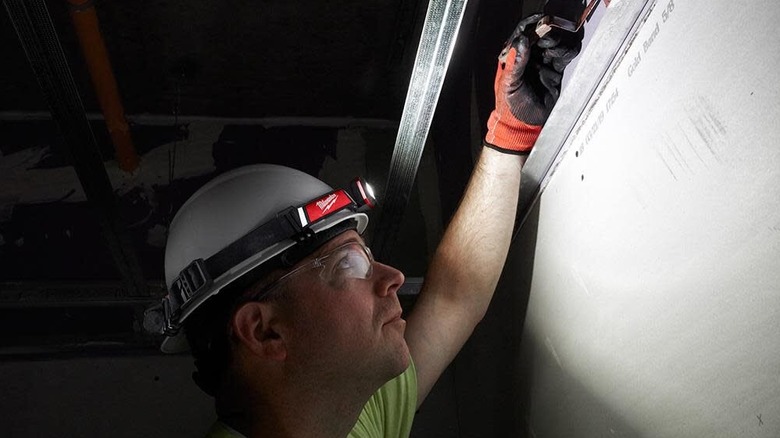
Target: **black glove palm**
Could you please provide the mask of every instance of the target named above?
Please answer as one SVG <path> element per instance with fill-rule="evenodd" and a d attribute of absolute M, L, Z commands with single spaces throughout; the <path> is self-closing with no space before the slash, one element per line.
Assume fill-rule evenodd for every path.
<path fill-rule="evenodd" d="M 495 85 L 496 105 L 488 123 L 488 133 L 485 140 L 488 145 L 505 152 L 526 153 L 530 151 L 559 96 L 562 74 L 566 66 L 576 57 L 580 50 L 583 31 L 572 33 L 555 29 L 539 39 L 534 32 L 537 22 L 543 17 L 540 13 L 521 20 L 507 41 L 499 59 Z"/>

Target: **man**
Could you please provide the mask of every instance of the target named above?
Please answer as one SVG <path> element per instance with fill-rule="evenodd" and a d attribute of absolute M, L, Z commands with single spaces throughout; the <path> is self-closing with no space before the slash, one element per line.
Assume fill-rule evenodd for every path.
<path fill-rule="evenodd" d="M 402 272 L 374 260 L 361 236 L 368 219 L 361 206 L 373 203 L 368 187 L 357 182 L 346 190 L 334 190 L 311 176 L 281 166 L 257 165 L 238 169 L 219 176 L 190 197 L 172 222 L 166 253 L 166 278 L 170 291 L 165 303 L 169 336 L 163 350 L 177 351 L 188 343 L 197 363 L 196 383 L 214 398 L 219 419 L 208 436 L 295 437 L 408 437 L 415 411 L 486 312 L 506 258 L 513 229 L 522 166 L 558 96 L 562 70 L 579 51 L 581 33 L 564 41 L 555 33 L 539 39 L 531 34 L 540 15 L 520 21 L 500 56 L 495 84 L 496 106 L 489 119 L 486 141 L 458 210 L 448 226 L 428 270 L 422 292 L 405 322 L 396 293 L 405 280 Z"/>

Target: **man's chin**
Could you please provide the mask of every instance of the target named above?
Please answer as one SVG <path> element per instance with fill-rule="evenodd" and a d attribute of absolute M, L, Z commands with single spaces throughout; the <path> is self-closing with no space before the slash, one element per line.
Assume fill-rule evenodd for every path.
<path fill-rule="evenodd" d="M 411 361 L 411 357 L 409 352 L 408 347 L 404 341 L 402 350 L 401 348 L 395 359 L 396 364 L 394 377 L 398 376 L 408 369 L 410 365 Z"/>

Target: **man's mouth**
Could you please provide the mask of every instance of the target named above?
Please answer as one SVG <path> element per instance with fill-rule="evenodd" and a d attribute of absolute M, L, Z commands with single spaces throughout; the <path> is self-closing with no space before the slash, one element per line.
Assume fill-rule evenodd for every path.
<path fill-rule="evenodd" d="M 385 325 L 393 323 L 398 321 L 402 321 L 402 313 L 399 309 L 399 311 L 393 314 L 390 318 L 385 321 L 383 325 Z"/>

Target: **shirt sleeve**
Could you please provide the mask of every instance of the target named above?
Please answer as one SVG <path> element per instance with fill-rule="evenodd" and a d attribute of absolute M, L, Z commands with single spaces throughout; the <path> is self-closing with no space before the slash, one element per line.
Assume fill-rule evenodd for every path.
<path fill-rule="evenodd" d="M 409 367 L 401 374 L 384 385 L 372 396 L 364 407 L 355 426 L 348 436 L 350 438 L 405 438 L 409 436 L 417 404 L 417 376 L 413 361 L 410 361 Z"/>

